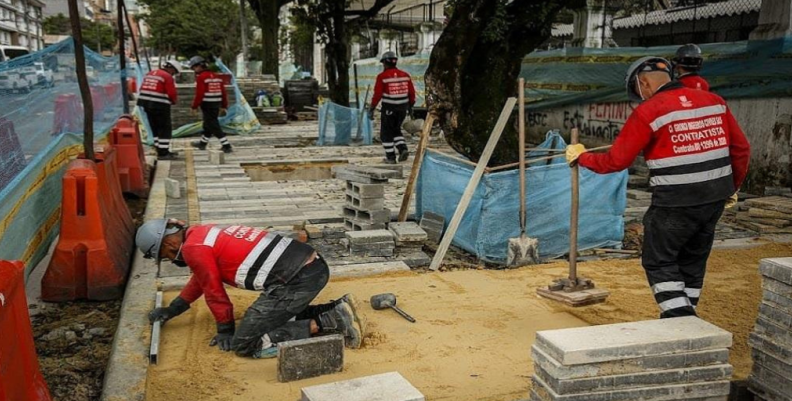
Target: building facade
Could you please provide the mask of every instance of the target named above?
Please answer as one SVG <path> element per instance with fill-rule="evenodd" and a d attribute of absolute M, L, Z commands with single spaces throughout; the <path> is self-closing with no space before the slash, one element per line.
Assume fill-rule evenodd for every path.
<path fill-rule="evenodd" d="M 0 45 L 22 46 L 28 48 L 31 52 L 41 50 L 43 46 L 42 15 L 45 4 L 38 0 L 0 0 Z"/>

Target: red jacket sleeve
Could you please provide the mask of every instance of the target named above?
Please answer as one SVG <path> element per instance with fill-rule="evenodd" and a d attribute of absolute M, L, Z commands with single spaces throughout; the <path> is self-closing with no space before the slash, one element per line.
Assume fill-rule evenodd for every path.
<path fill-rule="evenodd" d="M 193 110 L 199 107 L 203 100 L 206 84 L 204 81 L 206 76 L 203 74 L 199 74 L 196 78 L 196 93 L 193 101 L 191 107 Z"/>
<path fill-rule="evenodd" d="M 750 146 L 746 137 L 730 110 L 727 109 L 726 117 L 727 125 L 729 132 L 729 139 L 730 143 L 729 148 L 735 189 L 738 190 L 745 179 L 747 174 L 750 156 Z"/>
<path fill-rule="evenodd" d="M 640 153 L 649 143 L 652 137 L 652 131 L 650 125 L 644 119 L 637 109 L 632 114 L 623 127 L 610 150 L 605 153 L 583 153 L 578 160 L 580 165 L 589 169 L 597 173 L 604 174 L 616 172 L 623 170 L 629 167 Z"/>
<path fill-rule="evenodd" d="M 202 291 L 206 302 L 217 322 L 218 323 L 228 323 L 234 321 L 233 306 L 225 290 L 219 270 L 211 247 L 202 245 L 184 246 L 182 252 L 185 260 L 193 272 L 193 275 L 190 281 L 197 280 Z M 197 293 L 197 289 L 189 289 L 189 282 L 186 288 L 188 297 Z"/>
<path fill-rule="evenodd" d="M 203 291 L 200 283 L 196 276 L 192 275 L 189 280 L 186 286 L 181 290 L 180 297 L 189 304 L 191 304 L 203 295 Z"/>
<path fill-rule="evenodd" d="M 167 76 L 165 79 L 165 86 L 167 94 L 172 104 L 176 105 L 177 101 L 177 93 L 175 85 L 175 81 L 170 74 L 166 74 Z"/>
<path fill-rule="evenodd" d="M 371 105 L 370 109 L 372 110 L 376 108 L 380 101 L 382 97 L 384 90 L 384 85 L 381 74 L 377 76 L 374 88 L 374 93 L 372 98 Z"/>
<path fill-rule="evenodd" d="M 416 95 L 414 86 L 411 77 L 408 74 L 407 76 L 411 78 L 410 79 L 408 82 L 409 103 L 412 107 L 415 104 L 416 100 Z"/>

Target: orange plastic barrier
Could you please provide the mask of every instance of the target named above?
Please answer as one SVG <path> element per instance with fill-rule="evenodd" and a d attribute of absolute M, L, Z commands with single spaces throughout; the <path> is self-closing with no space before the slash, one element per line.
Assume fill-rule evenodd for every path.
<path fill-rule="evenodd" d="M 51 397 L 43 376 L 40 369 L 34 345 L 25 291 L 23 263 L 18 261 L 12 262 L 0 260 L 0 334 L 0 391 L 0 401 L 50 401 Z"/>
<path fill-rule="evenodd" d="M 56 98 L 55 103 L 52 136 L 66 132 L 71 132 L 75 133 L 80 131 L 80 123 L 82 119 L 83 112 L 80 101 L 76 94 L 61 94 Z"/>
<path fill-rule="evenodd" d="M 138 124 L 130 115 L 122 115 L 119 119 L 110 133 L 109 140 L 112 145 L 117 149 L 119 176 L 122 191 L 126 193 L 130 193 L 140 197 L 146 197 L 149 190 L 149 184 L 147 181 L 145 156 Z"/>
<path fill-rule="evenodd" d="M 116 299 L 122 297 L 131 259 L 134 237 L 134 223 L 123 198 L 118 180 L 115 148 L 106 145 L 104 152 L 96 152 L 97 162 L 83 159 L 74 160 L 68 166 L 63 178 L 63 193 L 61 215 L 60 236 L 47 270 L 42 280 L 42 299 L 46 301 L 68 301 L 78 299 L 101 300 Z"/>
<path fill-rule="evenodd" d="M 13 121 L 0 116 L 0 156 L 0 189 L 4 188 L 11 181 L 24 169 L 27 164 L 19 139 L 15 131 Z"/>
<path fill-rule="evenodd" d="M 137 79 L 128 77 L 127 80 L 127 91 L 129 94 L 133 94 L 137 93 L 137 87 L 136 80 Z"/>

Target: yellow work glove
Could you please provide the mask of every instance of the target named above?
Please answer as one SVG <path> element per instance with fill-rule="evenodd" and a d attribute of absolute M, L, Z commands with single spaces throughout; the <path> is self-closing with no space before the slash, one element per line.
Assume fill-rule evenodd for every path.
<path fill-rule="evenodd" d="M 585 146 L 582 144 L 575 144 L 566 146 L 566 155 L 565 153 L 567 163 L 571 166 L 576 162 L 580 155 L 586 152 Z"/>
<path fill-rule="evenodd" d="M 739 194 L 735 193 L 727 199 L 725 205 L 725 209 L 729 209 L 734 207 L 738 202 L 738 195 Z"/>

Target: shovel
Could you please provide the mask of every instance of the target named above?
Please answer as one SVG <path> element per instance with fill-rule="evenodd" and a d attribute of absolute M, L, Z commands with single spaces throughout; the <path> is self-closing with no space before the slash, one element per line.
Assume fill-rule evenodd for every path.
<path fill-rule="evenodd" d="M 539 263 L 538 248 L 538 239 L 526 236 L 526 184 L 525 171 L 526 167 L 525 158 L 525 110 L 524 87 L 524 79 L 520 77 L 518 88 L 519 105 L 518 109 L 519 115 L 519 168 L 520 190 L 520 210 L 519 215 L 521 231 L 520 236 L 516 238 L 510 238 L 508 244 L 507 266 L 514 267 L 535 264 Z"/>

